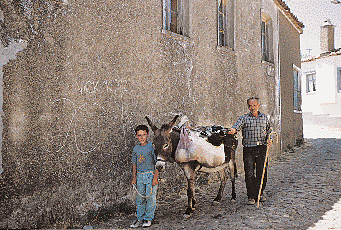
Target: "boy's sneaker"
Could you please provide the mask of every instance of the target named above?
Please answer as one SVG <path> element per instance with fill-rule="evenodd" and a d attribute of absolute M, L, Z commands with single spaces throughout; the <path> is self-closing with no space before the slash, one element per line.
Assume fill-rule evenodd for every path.
<path fill-rule="evenodd" d="M 134 223 L 129 226 L 132 228 L 137 228 L 141 226 L 142 226 L 143 222 L 142 220 L 138 220 L 134 221 Z"/>
<path fill-rule="evenodd" d="M 151 221 L 149 220 L 144 220 L 144 222 L 142 226 L 143 227 L 150 227 L 151 225 Z"/>

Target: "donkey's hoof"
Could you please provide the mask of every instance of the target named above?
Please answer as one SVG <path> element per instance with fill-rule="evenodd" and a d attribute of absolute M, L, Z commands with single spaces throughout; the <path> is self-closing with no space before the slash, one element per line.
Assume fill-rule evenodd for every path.
<path fill-rule="evenodd" d="M 183 216 L 184 216 L 184 220 L 186 220 L 190 218 L 192 213 L 193 213 L 193 210 L 187 209 Z"/>
<path fill-rule="evenodd" d="M 220 202 L 218 201 L 214 201 L 210 204 L 213 206 L 216 206 L 220 204 Z"/>
<path fill-rule="evenodd" d="M 194 198 L 192 201 L 192 209 L 195 210 L 196 200 Z"/>
<path fill-rule="evenodd" d="M 192 208 L 187 208 L 184 214 L 185 217 L 186 215 L 189 216 L 194 212 L 194 209 Z"/>

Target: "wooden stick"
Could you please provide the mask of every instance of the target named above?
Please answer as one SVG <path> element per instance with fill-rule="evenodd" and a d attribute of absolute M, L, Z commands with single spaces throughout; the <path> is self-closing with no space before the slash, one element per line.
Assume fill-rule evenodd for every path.
<path fill-rule="evenodd" d="M 259 205 L 262 187 L 265 174 L 266 166 L 267 163 L 269 150 L 270 146 L 267 146 L 267 148 L 264 164 L 262 176 L 261 182 L 258 195 L 257 203 L 257 207 L 258 209 Z M 275 132 L 273 132 L 268 135 L 271 136 L 271 134 L 275 134 L 276 136 L 276 143 L 278 143 L 278 134 Z"/>
<path fill-rule="evenodd" d="M 268 157 L 269 147 L 271 146 L 267 146 L 267 149 L 265 158 L 263 170 L 262 177 L 259 190 L 257 202 L 257 209 L 259 206 L 260 199 L 262 187 L 265 174 L 266 166 Z"/>

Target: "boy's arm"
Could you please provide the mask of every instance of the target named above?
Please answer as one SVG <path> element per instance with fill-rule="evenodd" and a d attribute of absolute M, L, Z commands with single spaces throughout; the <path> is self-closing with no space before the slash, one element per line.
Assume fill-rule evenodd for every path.
<path fill-rule="evenodd" d="M 152 186 L 154 186 L 158 184 L 158 176 L 159 172 L 156 168 L 154 174 L 154 175 L 152 183 Z"/>
<path fill-rule="evenodd" d="M 137 169 L 136 164 L 133 164 L 133 171 L 132 169 L 133 173 L 132 171 L 133 177 L 131 184 L 132 182 L 132 186 L 134 183 L 135 185 L 137 181 L 136 177 L 137 173 Z"/>

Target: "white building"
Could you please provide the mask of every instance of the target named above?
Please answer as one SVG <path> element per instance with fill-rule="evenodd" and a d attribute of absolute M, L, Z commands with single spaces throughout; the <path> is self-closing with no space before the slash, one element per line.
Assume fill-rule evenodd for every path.
<path fill-rule="evenodd" d="M 311 57 L 302 61 L 302 108 L 303 112 L 310 112 L 314 114 L 328 114 L 332 116 L 341 116 L 341 48 L 335 49 L 334 44 L 334 26 L 328 19 L 321 25 L 320 34 L 320 40 L 321 54 L 317 57 Z"/>

